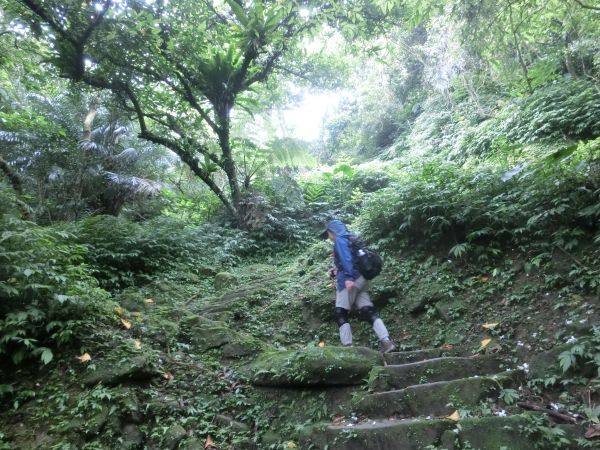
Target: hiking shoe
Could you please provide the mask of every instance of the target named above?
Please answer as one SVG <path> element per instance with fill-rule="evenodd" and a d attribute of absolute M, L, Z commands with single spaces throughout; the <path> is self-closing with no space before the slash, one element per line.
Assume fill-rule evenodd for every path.
<path fill-rule="evenodd" d="M 393 340 L 389 339 L 385 339 L 385 340 L 380 341 L 380 347 L 382 352 L 385 353 L 389 353 L 397 351 L 398 349 L 396 345 Z"/>

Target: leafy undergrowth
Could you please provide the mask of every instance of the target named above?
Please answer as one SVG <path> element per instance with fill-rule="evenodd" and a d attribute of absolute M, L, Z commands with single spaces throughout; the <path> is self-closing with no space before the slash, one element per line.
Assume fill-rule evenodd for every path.
<path fill-rule="evenodd" d="M 351 413 L 349 405 L 320 389 L 277 392 L 252 387 L 242 374 L 244 365 L 264 349 L 290 350 L 338 343 L 338 330 L 331 317 L 335 293 L 326 273 L 331 261 L 330 243 L 305 241 L 299 250 L 281 250 L 240 231 L 225 231 L 215 226 L 174 228 L 177 222 L 134 224 L 109 218 L 93 218 L 60 229 L 13 221 L 5 225 L 0 256 L 7 261 L 1 294 L 10 315 L 0 325 L 0 352 L 5 356 L 18 347 L 25 358 L 2 366 L 0 448 L 94 449 L 99 448 L 294 448 L 298 435 L 316 423 Z M 456 405 L 463 416 L 517 411 L 516 399 L 582 416 L 580 420 L 591 428 L 598 423 L 600 348 L 598 330 L 600 275 L 597 141 L 553 152 L 548 159 L 512 172 L 506 167 L 472 169 L 439 163 L 413 166 L 352 205 L 362 205 L 355 226 L 380 249 L 385 261 L 385 272 L 373 282 L 370 292 L 383 320 L 402 350 L 460 346 L 474 353 L 502 352 L 508 359 L 510 368 L 528 370 L 528 363 L 549 351 L 546 371 L 530 373 L 529 383 L 469 410 Z M 377 341 L 369 325 L 351 314 L 355 345 L 377 348 Z M 555 429 L 533 424 L 553 442 Z M 69 333 L 54 336 L 52 321 Z M 79 239 L 71 252 L 67 248 L 73 234 Z M 30 306 L 52 314 L 40 317 Z M 582 448 L 594 442 L 579 437 Z M 341 205 L 330 203 L 322 207 L 335 210 Z M 64 328 L 74 319 L 78 327 Z"/>
<path fill-rule="evenodd" d="M 268 443 L 256 448 L 286 448 L 302 428 L 338 415 L 316 391 L 285 402 L 251 386 L 239 375 L 238 366 L 251 359 L 255 353 L 226 355 L 222 344 L 207 349 L 201 346 L 202 329 L 223 322 L 229 332 L 257 339 L 259 347 L 287 349 L 337 344 L 337 328 L 330 317 L 334 292 L 325 274 L 330 260 L 328 243 L 317 243 L 300 254 L 287 254 L 236 267 L 228 275 L 211 272 L 205 267 L 190 269 L 189 265 L 155 276 L 152 282 L 115 293 L 110 326 L 91 326 L 76 345 L 66 348 L 44 369 L 22 366 L 3 378 L 2 397 L 5 408 L 0 448 L 173 448 L 177 441 L 181 448 L 197 448 L 213 441 L 215 448 L 250 448 L 264 438 Z M 486 267 L 419 253 L 387 253 L 385 274 L 373 282 L 372 295 L 388 328 L 403 350 L 464 344 L 475 352 L 504 351 L 516 368 L 537 354 L 561 344 L 592 343 L 571 351 L 568 367 L 566 354 L 555 358 L 556 372 L 535 377 L 524 391 L 501 393 L 507 408 L 520 396 L 522 400 L 537 398 L 583 416 L 592 423 L 598 416 L 597 373 L 576 371 L 577 367 L 587 367 L 598 358 L 598 335 L 589 332 L 599 313 L 598 295 L 579 279 L 598 259 L 596 248 L 586 247 L 571 255 L 559 251 L 532 266 L 526 254 L 515 252 Z M 85 384 L 89 375 L 142 357 L 154 373 L 148 379 L 127 379 L 115 385 L 103 383 Z M 376 348 L 376 339 L 368 325 L 351 316 L 356 344 Z M 483 405 L 474 411 L 461 410 L 464 416 L 490 413 L 491 405 Z M 225 287 L 215 288 L 215 280 L 226 278 Z M 482 324 L 498 324 L 486 330 Z M 482 339 L 492 339 L 482 348 Z"/>

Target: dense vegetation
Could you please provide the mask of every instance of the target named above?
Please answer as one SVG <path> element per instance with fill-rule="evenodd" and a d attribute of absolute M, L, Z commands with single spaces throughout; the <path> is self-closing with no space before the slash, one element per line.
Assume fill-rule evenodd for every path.
<path fill-rule="evenodd" d="M 0 403 L 0 448 L 177 448 L 289 448 L 296 448 L 303 430 L 334 416 L 334 410 L 310 391 L 286 403 L 251 388 L 240 372 L 259 350 L 309 348 L 337 343 L 337 329 L 330 317 L 332 293 L 325 276 L 330 248 L 315 238 L 325 222 L 334 217 L 346 221 L 384 255 L 385 271 L 372 286 L 373 299 L 402 350 L 459 345 L 480 353 L 501 349 L 517 362 L 524 347 L 533 355 L 556 350 L 547 372 L 530 376 L 525 391 L 503 390 L 499 401 L 509 409 L 517 398 L 542 398 L 580 416 L 582 424 L 599 434 L 600 383 L 600 5 L 577 0 L 443 1 L 228 1 L 221 2 L 0 0 Z M 326 91 L 338 97 L 323 121 L 319 139 L 309 142 L 295 136 L 281 118 L 306 95 Z M 131 363 L 140 376 L 162 380 L 141 384 L 92 381 L 107 367 Z M 538 448 L 560 448 L 568 438 L 534 415 L 530 429 Z M 367 324 L 356 324 L 356 342 L 376 347 Z M 571 437 L 572 448 L 593 448 L 598 438 Z M 485 415 L 492 406 L 462 412 L 466 417 Z M 500 324 L 482 332 L 481 323 Z"/>

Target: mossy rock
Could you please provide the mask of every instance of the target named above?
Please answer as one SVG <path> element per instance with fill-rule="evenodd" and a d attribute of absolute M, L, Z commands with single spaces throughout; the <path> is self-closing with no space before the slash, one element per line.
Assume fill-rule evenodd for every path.
<path fill-rule="evenodd" d="M 272 278 L 276 276 L 277 271 L 277 267 L 269 264 L 256 263 L 251 265 L 245 266 L 244 271 L 245 276 L 249 278 L 254 280 L 261 279 L 265 277 Z"/>
<path fill-rule="evenodd" d="M 292 351 L 278 351 L 265 353 L 261 355 L 252 363 L 242 368 L 242 372 L 249 378 L 252 384 L 260 386 L 293 387 L 357 385 L 363 383 L 372 367 L 383 364 L 383 359 L 380 353 L 364 347 L 329 347 L 321 348 L 316 347 Z"/>
<path fill-rule="evenodd" d="M 435 306 L 436 315 L 446 322 L 451 322 L 458 317 L 463 315 L 465 310 L 463 303 L 461 301 L 454 299 L 448 299 L 437 302 Z"/>
<path fill-rule="evenodd" d="M 215 424 L 222 428 L 226 428 L 230 429 L 233 433 L 240 433 L 249 432 L 251 428 L 248 425 L 238 421 L 228 416 L 219 414 L 215 416 L 214 421 Z"/>
<path fill-rule="evenodd" d="M 151 398 L 145 406 L 145 412 L 147 416 L 174 416 L 182 413 L 182 407 L 178 397 L 170 394 L 161 394 L 152 398 Z M 206 397 L 206 402 L 208 402 L 210 398 Z"/>
<path fill-rule="evenodd" d="M 556 373 L 560 370 L 558 358 L 562 352 L 570 350 L 573 345 L 571 344 L 563 344 L 547 351 L 538 353 L 530 357 L 529 367 L 530 367 L 529 377 L 533 379 L 538 378 L 544 378 L 548 375 Z"/>
<path fill-rule="evenodd" d="M 140 336 L 142 339 L 151 341 L 166 349 L 171 339 L 179 333 L 179 325 L 176 323 L 163 318 L 153 321 L 152 323 L 148 320 L 145 327 L 141 328 Z"/>
<path fill-rule="evenodd" d="M 266 349 L 266 344 L 255 338 L 249 335 L 233 331 L 223 322 L 211 320 L 198 315 L 191 315 L 183 319 L 180 328 L 180 333 L 179 338 L 192 346 L 194 350 L 201 353 L 213 349 L 222 348 L 224 357 L 232 359 L 239 358 L 253 355 Z"/>
<path fill-rule="evenodd" d="M 261 443 L 266 446 L 274 446 L 282 441 L 283 439 L 280 434 L 276 432 L 273 430 L 266 430 L 263 434 L 261 438 Z"/>
<path fill-rule="evenodd" d="M 203 450 L 205 449 L 204 444 L 200 439 L 193 437 L 188 437 L 188 438 L 181 442 L 178 448 L 180 450 Z"/>
<path fill-rule="evenodd" d="M 457 422 L 449 420 L 425 420 L 421 419 L 405 420 L 371 420 L 352 426 L 328 426 L 325 430 L 307 429 L 300 438 L 303 445 L 315 445 L 319 448 L 327 448 L 331 450 L 362 450 L 371 448 L 381 450 L 422 450 L 431 446 L 448 450 L 472 449 L 483 450 L 500 450 L 504 448 L 512 450 L 531 450 L 534 440 L 521 431 L 528 423 L 528 418 L 524 415 L 497 417 L 493 416 L 461 419 Z"/>
<path fill-rule="evenodd" d="M 214 268 L 210 266 L 206 265 L 200 265 L 195 267 L 195 270 L 198 275 L 205 277 L 213 277 L 217 275 L 218 271 Z"/>
<path fill-rule="evenodd" d="M 230 337 L 232 338 L 228 343 L 224 345 L 222 349 L 224 357 L 230 359 L 237 359 L 254 355 L 262 351 L 266 350 L 267 347 L 265 343 L 249 335 L 243 335 L 239 333 L 235 333 Z"/>
<path fill-rule="evenodd" d="M 503 362 L 493 355 L 484 355 L 476 358 L 452 357 L 439 358 L 396 366 L 375 367 L 369 375 L 369 386 L 370 390 L 379 392 L 396 389 L 402 389 L 414 385 L 443 381 L 447 381 L 476 376 L 487 375 L 502 372 Z"/>
<path fill-rule="evenodd" d="M 163 448 L 171 450 L 177 448 L 179 444 L 187 434 L 185 429 L 179 424 L 174 424 L 167 430 L 163 438 Z"/>
<path fill-rule="evenodd" d="M 301 448 L 308 448 L 311 444 L 318 448 L 327 448 L 331 450 L 362 450 L 367 449 L 390 450 L 421 450 L 438 443 L 443 433 L 455 425 L 454 421 L 426 420 L 412 420 L 408 421 L 386 420 L 370 421 L 349 427 L 345 426 L 328 426 L 323 431 L 307 428 L 300 437 L 300 442 L 305 446 Z"/>
<path fill-rule="evenodd" d="M 379 280 L 370 287 L 369 292 L 371 299 L 377 308 L 385 307 L 389 302 L 394 303 L 398 301 L 399 291 L 398 286 L 390 281 L 382 279 L 383 280 Z"/>
<path fill-rule="evenodd" d="M 83 438 L 88 439 L 95 437 L 101 434 L 104 429 L 108 427 L 109 423 L 109 420 L 114 419 L 111 416 L 110 408 L 106 406 L 102 406 L 99 410 L 94 413 L 91 417 L 77 417 L 71 420 L 67 426 L 67 432 L 72 436 L 77 436 L 77 439 Z M 115 421 L 114 425 L 116 425 L 116 417 L 114 417 Z"/>
<path fill-rule="evenodd" d="M 448 415 L 456 409 L 456 403 L 468 407 L 476 407 L 480 401 L 490 397 L 496 398 L 501 388 L 512 387 L 525 378 L 521 371 L 512 371 L 489 377 L 473 377 L 450 381 L 445 381 L 411 386 L 404 389 L 375 393 L 353 400 L 353 411 L 359 412 L 370 417 L 386 417 L 393 416 L 400 417 L 441 416 Z"/>
<path fill-rule="evenodd" d="M 387 363 L 391 365 L 396 365 L 409 363 L 448 356 L 453 356 L 470 355 L 470 350 L 465 346 L 456 346 L 449 349 L 438 348 L 424 349 L 384 354 L 384 357 Z"/>
<path fill-rule="evenodd" d="M 235 286 L 238 284 L 238 280 L 236 276 L 227 272 L 220 272 L 215 276 L 214 281 L 214 286 L 216 290 L 221 290 L 226 288 L 230 288 Z"/>
<path fill-rule="evenodd" d="M 146 382 L 161 374 L 153 367 L 153 362 L 149 356 L 140 355 L 135 357 L 123 359 L 118 361 L 103 361 L 96 370 L 85 377 L 83 383 L 89 386 L 101 383 L 107 386 L 112 386 L 127 382 Z"/>
<path fill-rule="evenodd" d="M 418 283 L 406 294 L 408 311 L 412 314 L 417 314 L 425 310 L 426 306 L 434 304 L 446 298 L 447 294 L 445 292 L 447 286 L 435 281 L 424 280 Z"/>
<path fill-rule="evenodd" d="M 516 416 L 498 417 L 493 416 L 487 417 L 465 419 L 460 421 L 461 429 L 457 436 L 461 446 L 452 448 L 460 449 L 462 448 L 485 449 L 497 449 L 506 448 L 512 450 L 531 450 L 533 439 L 520 430 L 529 423 L 526 415 L 514 415 Z"/>
<path fill-rule="evenodd" d="M 138 425 L 144 422 L 144 411 L 145 407 L 139 399 L 135 389 L 128 387 L 121 387 L 119 390 L 119 395 L 122 399 L 122 406 L 121 415 L 123 423 L 136 424 Z"/>
<path fill-rule="evenodd" d="M 116 299 L 120 306 L 128 311 L 139 311 L 144 309 L 145 305 L 144 301 L 145 297 L 141 293 L 129 290 L 120 294 Z"/>
<path fill-rule="evenodd" d="M 212 349 L 221 347 L 230 342 L 231 340 L 232 331 L 222 322 L 215 321 L 196 315 L 192 315 L 183 319 L 180 326 L 180 339 L 191 345 L 195 351 L 202 352 Z"/>
<path fill-rule="evenodd" d="M 121 430 L 122 440 L 121 448 L 127 450 L 132 450 L 137 449 L 141 447 L 144 441 L 144 436 L 138 425 L 129 423 L 123 426 Z"/>
<path fill-rule="evenodd" d="M 261 284 L 241 287 L 227 292 L 220 296 L 207 298 L 193 308 L 198 315 L 215 317 L 220 316 L 225 316 L 232 313 L 235 309 L 244 308 L 250 304 L 259 304 L 265 299 L 270 298 L 276 289 L 270 284 L 267 286 Z"/>

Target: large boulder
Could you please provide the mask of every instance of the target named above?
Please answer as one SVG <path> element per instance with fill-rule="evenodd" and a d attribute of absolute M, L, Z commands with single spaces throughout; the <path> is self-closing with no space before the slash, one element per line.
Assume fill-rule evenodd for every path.
<path fill-rule="evenodd" d="M 181 425 L 177 424 L 173 424 L 166 432 L 163 438 L 163 448 L 171 450 L 177 448 L 179 444 L 187 434 L 185 429 Z"/>
<path fill-rule="evenodd" d="M 233 359 L 237 359 L 254 355 L 265 349 L 266 345 L 261 341 L 249 335 L 245 335 L 238 333 L 236 333 L 230 336 L 231 338 L 228 343 L 223 346 L 222 350 L 224 358 Z"/>
<path fill-rule="evenodd" d="M 373 350 L 362 347 L 314 347 L 293 351 L 276 351 L 264 353 L 257 358 L 254 362 L 242 368 L 242 373 L 248 377 L 252 384 L 259 386 L 286 387 L 344 386 L 362 384 L 373 366 L 383 365 L 383 358 L 381 354 Z"/>
<path fill-rule="evenodd" d="M 399 365 L 391 365 L 383 367 L 374 367 L 369 376 L 369 390 L 380 392 L 405 388 L 413 385 L 454 380 L 467 377 L 494 374 L 502 371 L 503 362 L 493 354 L 474 357 L 446 357 Z"/>
<path fill-rule="evenodd" d="M 220 272 L 215 276 L 214 281 L 214 286 L 216 290 L 221 290 L 227 288 L 232 288 L 238 284 L 238 280 L 236 276 L 227 272 Z"/>
<path fill-rule="evenodd" d="M 416 284 L 413 287 L 405 296 L 408 310 L 411 314 L 418 314 L 424 311 L 428 305 L 432 305 L 448 297 L 445 291 L 446 287 L 441 282 L 427 280 Z"/>
<path fill-rule="evenodd" d="M 221 348 L 225 357 L 235 359 L 255 354 L 264 349 L 265 344 L 249 335 L 237 332 L 230 329 L 224 322 L 212 320 L 198 315 L 191 315 L 181 320 L 179 339 L 191 345 L 194 351 L 201 353 L 212 349 Z"/>
<path fill-rule="evenodd" d="M 147 356 L 142 355 L 115 361 L 104 361 L 96 370 L 85 377 L 83 383 L 89 386 L 101 383 L 108 386 L 114 386 L 126 382 L 146 382 L 161 374 L 154 368 L 151 358 Z"/>
<path fill-rule="evenodd" d="M 144 441 L 144 436 L 138 425 L 129 423 L 124 425 L 121 430 L 122 441 L 121 446 L 122 449 L 131 450 L 137 449 L 141 447 Z"/>
<path fill-rule="evenodd" d="M 440 301 L 435 304 L 435 309 L 437 316 L 441 318 L 444 322 L 451 322 L 455 320 L 464 315 L 466 309 L 464 305 L 461 300 L 457 299 L 447 299 Z"/>
<path fill-rule="evenodd" d="M 221 347 L 230 342 L 231 331 L 223 322 L 211 320 L 198 315 L 191 315 L 182 319 L 180 326 L 180 339 L 192 346 L 195 351 L 202 352 L 212 349 Z"/>

